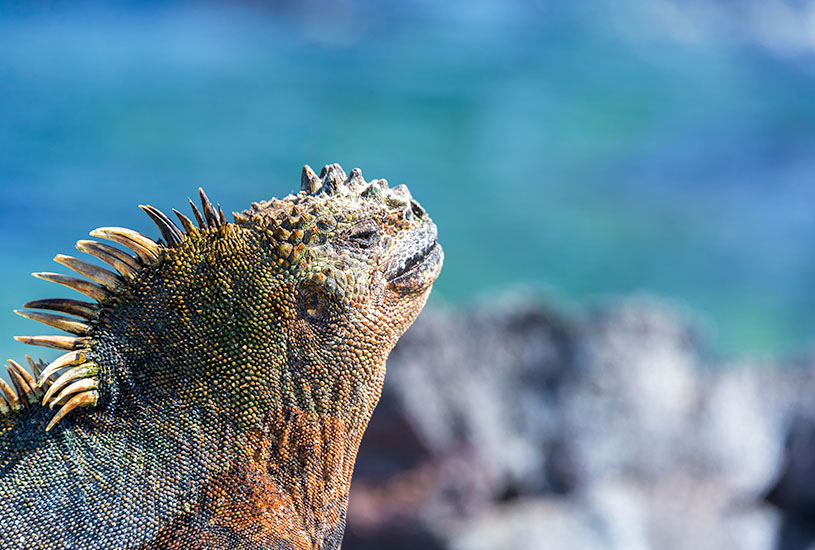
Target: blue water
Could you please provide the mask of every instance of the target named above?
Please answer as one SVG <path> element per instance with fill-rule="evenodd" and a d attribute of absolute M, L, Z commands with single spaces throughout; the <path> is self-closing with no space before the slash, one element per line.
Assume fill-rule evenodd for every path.
<path fill-rule="evenodd" d="M 20 358 L 27 348 L 11 341 L 12 334 L 39 332 L 34 323 L 15 318 L 9 311 L 30 299 L 70 294 L 54 285 L 30 278 L 29 272 L 61 268 L 49 260 L 99 225 L 123 225 L 157 237 L 157 231 L 135 205 L 146 202 L 163 209 L 182 206 L 199 185 L 227 209 L 238 210 L 259 199 L 283 195 L 298 188 L 300 166 L 333 162 L 362 167 L 366 175 L 408 185 L 437 222 L 448 260 L 433 299 L 459 304 L 521 285 L 575 307 L 614 295 L 645 291 L 672 297 L 706 318 L 712 347 L 725 352 L 791 353 L 815 348 L 815 50 L 784 27 L 776 35 L 737 18 L 651 13 L 645 0 L 568 5 L 530 1 L 410 2 L 349 1 L 293 3 L 132 4 L 113 9 L 90 3 L 0 9 L 0 286 L 0 355 Z M 725 11 L 731 2 L 710 2 Z"/>

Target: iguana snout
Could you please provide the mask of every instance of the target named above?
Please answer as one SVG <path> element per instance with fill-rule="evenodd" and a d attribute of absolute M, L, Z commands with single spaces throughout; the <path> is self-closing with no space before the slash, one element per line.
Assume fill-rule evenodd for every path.
<path fill-rule="evenodd" d="M 391 287 L 401 293 L 414 293 L 426 290 L 437 278 L 443 262 L 443 251 L 437 240 L 437 230 L 435 224 L 429 221 L 418 228 L 406 234 L 397 247 L 386 269 L 386 277 Z"/>

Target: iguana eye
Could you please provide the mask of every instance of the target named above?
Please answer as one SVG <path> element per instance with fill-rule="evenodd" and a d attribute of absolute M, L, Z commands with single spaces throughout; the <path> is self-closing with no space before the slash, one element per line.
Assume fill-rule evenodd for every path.
<path fill-rule="evenodd" d="M 303 286 L 299 295 L 299 307 L 304 317 L 312 321 L 317 321 L 324 318 L 327 306 L 325 298 L 320 290 L 315 286 L 311 284 L 307 284 Z"/>
<path fill-rule="evenodd" d="M 367 221 L 369 222 L 362 222 L 351 229 L 347 237 L 349 241 L 360 248 L 365 249 L 370 248 L 378 242 L 379 233 L 378 228 L 373 222 Z"/>

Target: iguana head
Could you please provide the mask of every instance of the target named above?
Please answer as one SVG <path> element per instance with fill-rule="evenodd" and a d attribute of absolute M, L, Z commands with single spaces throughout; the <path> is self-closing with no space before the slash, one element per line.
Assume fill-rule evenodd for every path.
<path fill-rule="evenodd" d="M 253 204 L 251 209 L 236 215 L 236 224 L 264 235 L 276 254 L 270 268 L 292 288 L 295 309 L 289 313 L 296 321 L 291 328 L 292 345 L 300 346 L 303 353 L 334 354 L 337 361 L 346 355 L 337 346 L 366 348 L 368 353 L 388 352 L 401 334 L 418 314 L 442 266 L 443 252 L 437 241 L 436 226 L 404 185 L 390 189 L 385 180 L 365 181 L 357 168 L 348 177 L 338 164 L 324 167 L 319 177 L 306 165 L 303 172 L 300 193 L 283 199 Z M 357 356 L 358 369 L 367 365 Z"/>

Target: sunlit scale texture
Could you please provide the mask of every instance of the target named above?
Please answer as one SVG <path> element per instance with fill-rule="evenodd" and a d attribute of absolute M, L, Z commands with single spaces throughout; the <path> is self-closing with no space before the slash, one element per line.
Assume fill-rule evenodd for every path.
<path fill-rule="evenodd" d="M 422 308 L 444 259 L 434 224 L 404 186 L 390 189 L 384 180 L 366 182 L 357 169 L 347 176 L 338 165 L 329 165 L 318 176 L 306 166 L 300 194 L 253 205 L 230 224 L 202 193 L 202 209 L 194 211 L 198 226 L 179 214 L 183 231 L 152 207 L 143 207 L 160 228 L 164 239 L 159 244 L 115 227 L 94 232 L 133 250 L 138 256 L 99 257 L 119 269 L 119 275 L 89 274 L 107 283 L 98 309 L 57 300 L 26 305 L 76 315 L 85 339 L 29 342 L 72 349 L 54 368 L 34 362 L 20 373 L 10 367 L 12 379 L 29 379 L 4 390 L 0 399 L 0 530 L 3 549 L 123 548 L 182 549 L 291 549 L 338 548 L 342 538 L 350 479 L 360 439 L 379 397 L 388 353 Z M 20 312 L 52 326 L 72 326 Z"/>

